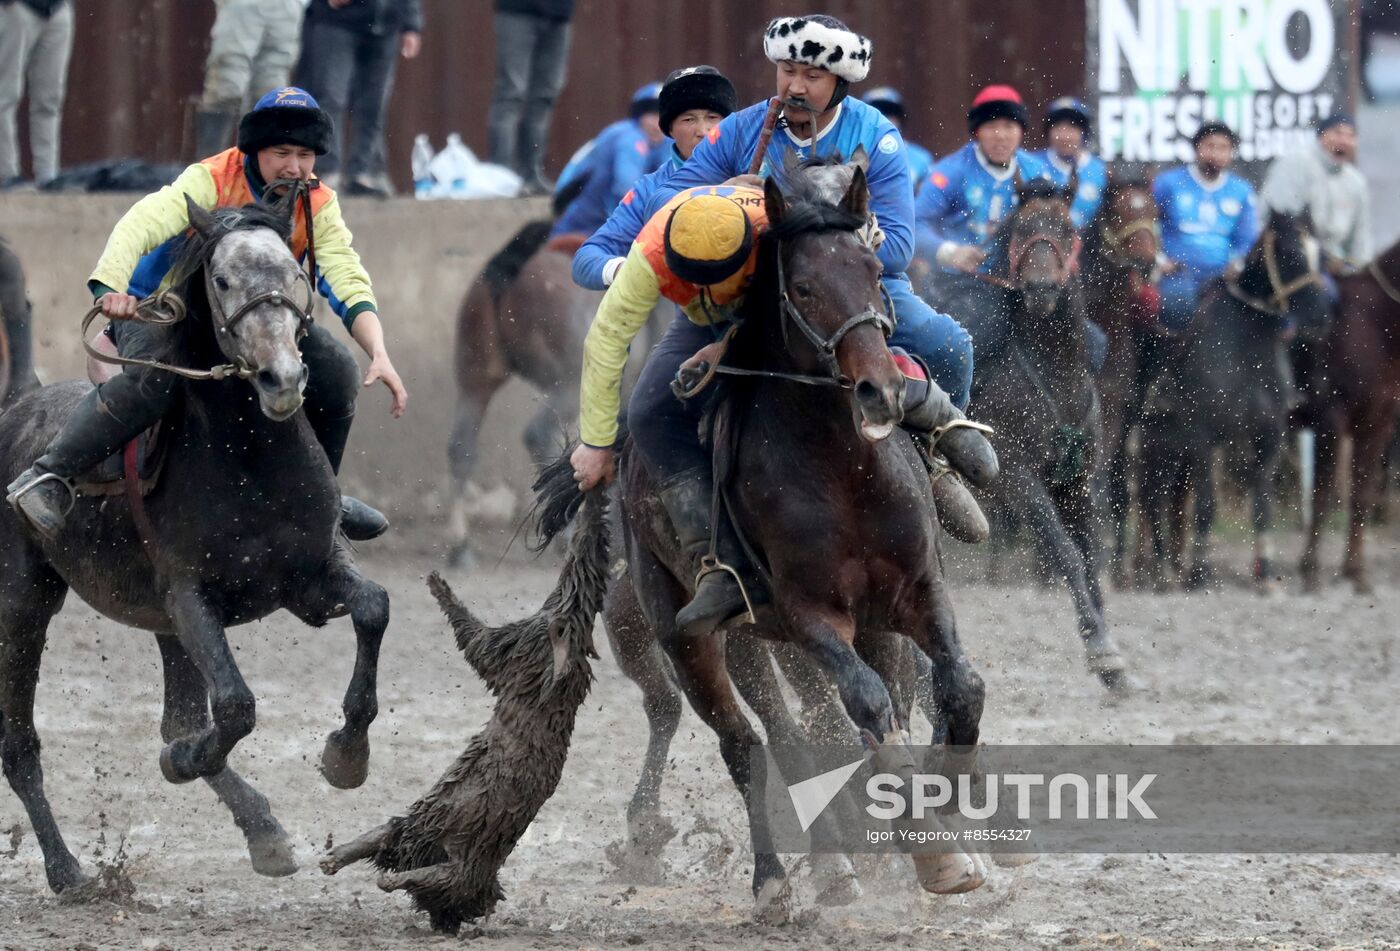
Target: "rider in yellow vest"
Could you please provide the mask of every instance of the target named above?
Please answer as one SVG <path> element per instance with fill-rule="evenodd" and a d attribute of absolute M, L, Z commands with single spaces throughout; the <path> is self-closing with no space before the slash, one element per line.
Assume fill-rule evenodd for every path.
<path fill-rule="evenodd" d="M 628 413 L 630 436 L 655 481 L 657 492 L 696 571 L 709 549 L 712 483 L 708 450 L 700 445 L 697 423 L 703 400 L 679 401 L 669 388 L 681 367 L 695 367 L 721 358 L 714 340 L 727 329 L 756 269 L 759 238 L 768 227 L 763 192 L 748 186 L 696 186 L 677 193 L 643 227 L 599 306 L 585 341 L 580 396 L 580 445 L 571 458 L 577 480 L 584 491 L 612 479 L 622 376 L 629 346 L 662 296 L 678 305 L 682 313 L 652 351 L 633 392 Z M 726 570 L 701 572 L 693 600 L 676 616 L 679 629 L 687 637 L 703 636 L 746 608 L 737 578 Z M 904 425 L 924 434 L 963 416 L 937 384 L 925 379 L 907 380 Z M 933 482 L 940 519 L 958 537 L 984 536 L 986 522 L 972 497 L 956 479 L 942 478 Z M 987 458 L 995 459 L 983 436 L 971 428 L 951 428 L 936 445 L 956 471 L 985 471 Z M 746 564 L 736 538 L 721 525 L 717 554 L 723 564 L 739 571 Z"/>
<path fill-rule="evenodd" d="M 169 285 L 171 268 L 189 224 L 185 196 L 207 210 L 236 207 L 261 200 L 271 181 L 294 179 L 310 181 L 311 222 L 298 202 L 290 248 L 300 261 L 312 245 L 316 267 L 313 282 L 371 360 L 364 386 L 381 380 L 393 394 L 392 413 L 397 419 L 406 407 L 407 393 L 386 351 L 371 282 L 354 249 L 334 191 L 312 177 L 316 156 L 325 154 L 332 142 L 332 121 L 307 92 L 291 87 L 267 93 L 240 122 L 237 146 L 188 167 L 173 184 L 138 201 L 118 222 L 88 283 L 105 315 L 116 320 L 109 331 L 120 355 L 141 359 L 160 358 L 168 340 L 169 327 L 124 320 L 135 315 L 139 299 Z M 8 487 L 8 499 L 42 533 L 52 538 L 62 527 L 72 492 L 72 482 L 164 416 L 176 392 L 174 376 L 166 371 L 130 367 L 86 395 L 42 457 Z M 348 437 L 361 378 L 352 354 L 321 326 L 314 326 L 300 344 L 308 373 L 305 413 L 334 470 L 338 471 Z M 356 499 L 343 497 L 341 527 L 354 540 L 377 537 L 389 527 L 382 514 Z"/>

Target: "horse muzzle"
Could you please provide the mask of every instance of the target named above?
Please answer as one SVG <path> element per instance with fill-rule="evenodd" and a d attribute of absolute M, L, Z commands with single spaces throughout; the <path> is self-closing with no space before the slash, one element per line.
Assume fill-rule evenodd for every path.
<path fill-rule="evenodd" d="M 1046 316 L 1056 308 L 1064 288 L 1063 284 L 1052 281 L 1024 281 L 1019 287 L 1026 311 L 1039 316 Z"/>
<path fill-rule="evenodd" d="M 859 433 L 867 442 L 877 443 L 889 437 L 902 419 L 903 380 L 900 376 L 898 387 L 884 386 L 868 380 L 862 380 L 855 384 L 853 398 L 855 422 Z"/>
<path fill-rule="evenodd" d="M 268 418 L 280 422 L 293 416 L 302 406 L 304 390 L 308 379 L 308 369 L 303 363 L 280 363 L 258 369 L 251 378 L 258 395 L 261 409 Z"/>

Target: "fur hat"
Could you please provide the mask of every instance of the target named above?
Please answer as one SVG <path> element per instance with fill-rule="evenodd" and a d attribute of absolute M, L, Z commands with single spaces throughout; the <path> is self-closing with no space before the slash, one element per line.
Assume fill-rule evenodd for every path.
<path fill-rule="evenodd" d="M 1240 141 L 1238 135 L 1229 125 L 1222 121 L 1213 119 L 1209 119 L 1201 123 L 1190 139 L 1193 148 L 1197 148 L 1204 139 L 1212 135 L 1223 135 L 1229 139 L 1233 147 L 1238 148 Z"/>
<path fill-rule="evenodd" d="M 771 62 L 791 61 L 825 69 L 849 83 L 861 82 L 868 74 L 873 51 L 870 39 L 854 32 L 834 18 L 822 15 L 811 15 L 800 17 L 779 17 L 770 22 L 764 31 L 764 53 Z"/>
<path fill-rule="evenodd" d="M 992 85 L 984 88 L 974 99 L 968 113 L 969 131 L 973 134 L 983 123 L 1000 118 L 1011 119 L 1019 124 L 1024 131 L 1029 126 L 1029 114 L 1018 92 L 1010 85 Z"/>
<path fill-rule="evenodd" d="M 250 156 L 264 148 L 289 144 L 311 149 L 318 155 L 323 155 L 331 150 L 333 139 L 333 124 L 329 116 L 306 91 L 296 87 L 285 87 L 265 94 L 240 121 L 237 142 L 239 150 Z"/>
<path fill-rule="evenodd" d="M 688 199 L 675 208 L 667 222 L 664 237 L 664 252 L 666 264 L 675 276 L 696 286 L 710 286 L 721 283 L 738 272 L 749 256 L 754 242 L 753 226 L 743 208 L 736 202 L 723 196 L 702 194 Z"/>
<path fill-rule="evenodd" d="M 668 76 L 659 93 L 660 128 L 663 134 L 670 136 L 671 125 L 679 115 L 693 109 L 707 109 L 726 117 L 738 108 L 737 93 L 732 83 L 713 66 L 701 65 L 675 70 Z"/>

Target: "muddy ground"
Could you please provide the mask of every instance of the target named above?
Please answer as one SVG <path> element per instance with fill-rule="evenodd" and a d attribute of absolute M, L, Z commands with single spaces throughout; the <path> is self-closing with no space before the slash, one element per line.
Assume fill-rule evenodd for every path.
<path fill-rule="evenodd" d="M 316 632 L 283 615 L 234 633 L 239 658 L 259 700 L 258 729 L 235 752 L 233 763 L 267 794 L 295 843 L 302 870 L 288 879 L 265 879 L 253 874 L 238 831 L 204 785 L 170 786 L 158 774 L 159 663 L 154 644 L 71 602 L 52 629 L 38 703 L 48 788 L 66 835 L 89 871 L 117 865 L 132 894 L 84 905 L 68 905 L 46 891 L 38 848 L 12 792 L 0 789 L 0 832 L 18 826 L 18 850 L 0 833 L 0 948 L 406 948 L 448 940 L 433 935 L 403 897 L 379 893 L 369 869 L 353 868 L 326 879 L 314 864 L 325 845 L 363 831 L 416 798 L 490 714 L 489 697 L 458 656 L 421 580 L 441 551 L 366 547 L 364 562 L 394 596 L 394 618 L 384 654 L 373 769 L 365 787 L 348 793 L 328 788 L 314 768 L 324 734 L 334 727 L 353 652 L 348 621 Z M 777 930 L 750 924 L 749 866 L 741 803 L 724 773 L 711 733 L 687 711 L 666 779 L 663 804 L 682 831 L 667 850 L 668 885 L 636 888 L 613 880 L 604 848 L 623 831 L 625 804 L 641 760 L 646 730 L 638 695 L 604 649 L 562 784 L 502 873 L 508 898 L 493 918 L 463 936 L 486 948 L 865 946 L 960 948 L 1400 948 L 1400 865 L 1393 856 L 1050 856 L 1018 871 L 1001 871 L 979 892 L 959 897 L 928 897 L 903 878 L 870 883 L 866 899 L 845 909 L 816 909 L 798 871 L 799 923 Z M 1400 611 L 1400 534 L 1392 531 L 1375 546 L 1379 595 L 1359 600 L 1339 586 L 1317 596 L 1259 597 L 1232 580 L 1212 594 L 1118 594 L 1111 601 L 1112 624 L 1144 687 L 1133 699 L 1111 707 L 1082 668 L 1067 598 L 1060 592 L 962 581 L 956 599 L 965 640 L 989 686 L 983 738 L 990 743 L 1396 743 L 1394 618 Z M 454 579 L 460 593 L 494 621 L 531 611 L 553 583 L 553 565 L 510 557 L 504 564 Z"/>

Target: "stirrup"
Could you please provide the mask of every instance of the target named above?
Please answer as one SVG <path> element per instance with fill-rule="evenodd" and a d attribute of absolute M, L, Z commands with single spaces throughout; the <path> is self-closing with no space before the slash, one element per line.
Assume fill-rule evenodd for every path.
<path fill-rule="evenodd" d="M 966 418 L 960 419 L 955 418 L 933 429 L 929 435 L 929 448 L 931 452 L 936 449 L 941 439 L 948 433 L 959 428 L 973 429 L 987 436 L 994 435 L 995 430 L 989 425 Z"/>
<path fill-rule="evenodd" d="M 61 518 L 66 519 L 76 504 L 76 489 L 72 479 L 60 475 L 52 472 L 46 472 L 35 477 L 25 484 L 11 490 L 6 497 L 6 502 L 18 510 L 20 498 L 46 481 L 57 481 L 67 490 L 68 503 L 61 513 Z"/>
<path fill-rule="evenodd" d="M 701 580 L 708 575 L 717 572 L 726 572 L 733 578 L 739 589 L 745 605 L 746 623 L 756 624 L 756 618 L 752 603 L 743 580 L 738 571 L 731 566 L 723 562 L 715 554 L 707 554 L 701 557 L 700 566 L 695 577 L 695 583 L 697 590 Z"/>

